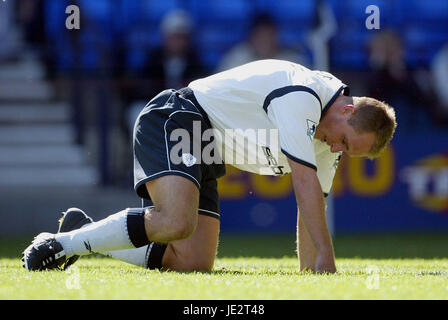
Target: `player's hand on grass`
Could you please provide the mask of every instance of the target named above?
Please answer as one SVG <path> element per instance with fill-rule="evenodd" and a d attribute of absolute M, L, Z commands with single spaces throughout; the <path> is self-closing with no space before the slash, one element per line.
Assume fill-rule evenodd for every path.
<path fill-rule="evenodd" d="M 333 252 L 330 250 L 320 250 L 322 251 L 318 251 L 316 258 L 315 271 L 317 273 L 335 273 L 336 271 L 334 256 Z"/>

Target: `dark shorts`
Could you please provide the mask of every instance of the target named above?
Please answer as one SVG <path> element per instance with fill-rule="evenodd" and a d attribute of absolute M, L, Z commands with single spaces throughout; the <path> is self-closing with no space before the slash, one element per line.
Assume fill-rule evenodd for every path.
<path fill-rule="evenodd" d="M 136 120 L 133 139 L 134 159 L 134 188 L 139 196 L 143 199 L 143 207 L 149 207 L 153 205 L 146 189 L 145 183 L 162 176 L 169 175 L 179 175 L 192 181 L 198 188 L 200 193 L 199 206 L 199 214 L 207 215 L 219 219 L 219 200 L 217 188 L 217 179 L 225 174 L 225 167 L 223 163 L 211 164 L 199 163 L 200 154 L 196 154 L 192 151 L 200 152 L 210 142 L 190 141 L 189 152 L 182 153 L 185 149 L 179 150 L 179 141 L 170 141 L 171 133 L 177 129 L 186 129 L 192 138 L 194 133 L 200 126 L 200 135 L 196 131 L 196 137 L 201 137 L 203 132 L 211 127 L 208 117 L 196 100 L 192 91 L 188 87 L 180 90 L 169 89 L 162 92 L 152 99 L 143 109 Z M 171 151 L 174 146 L 173 153 L 179 161 L 172 161 Z"/>

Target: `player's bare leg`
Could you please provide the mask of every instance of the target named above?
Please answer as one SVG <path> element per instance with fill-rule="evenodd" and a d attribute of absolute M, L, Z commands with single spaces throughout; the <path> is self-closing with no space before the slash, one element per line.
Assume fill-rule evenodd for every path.
<path fill-rule="evenodd" d="M 166 176 L 146 183 L 146 187 L 154 205 L 154 209 L 145 214 L 145 224 L 148 237 L 151 241 L 168 242 L 162 261 L 162 267 L 172 270 L 181 271 L 203 271 L 212 269 L 217 249 L 220 225 L 218 219 L 198 214 L 198 206 L 199 192 L 196 186 L 189 180 L 178 176 Z M 171 241 L 175 237 L 180 240 Z"/>
<path fill-rule="evenodd" d="M 173 241 L 166 244 L 156 243 L 148 246 L 152 247 L 147 250 L 145 248 L 106 252 L 110 256 L 131 263 L 147 267 L 151 265 L 175 271 L 207 271 L 212 269 L 217 250 L 220 226 L 219 219 L 195 213 L 196 217 L 189 222 L 178 222 L 185 219 L 185 215 L 189 216 L 196 208 L 196 204 L 192 205 L 189 189 L 189 183 L 185 183 L 185 189 L 181 183 L 189 181 L 175 176 L 168 176 L 164 179 L 159 179 L 146 183 L 147 190 L 153 200 L 155 207 L 145 213 L 145 220 L 150 237 L 154 240 L 154 228 L 159 235 L 157 242 L 164 242 L 168 234 L 178 233 L 183 235 L 190 232 L 183 230 L 174 232 L 174 226 L 195 229 L 192 235 L 185 239 Z M 162 250 L 163 254 L 152 256 L 147 256 L 148 251 Z M 174 202 L 173 194 L 179 195 Z M 158 221 L 155 225 L 150 222 Z M 168 207 L 170 211 L 163 210 Z M 172 192 L 175 188 L 177 193 Z M 197 224 L 192 226 L 196 220 Z M 193 189 L 197 189 L 194 184 Z"/>
<path fill-rule="evenodd" d="M 154 205 L 154 208 L 148 209 L 145 215 L 145 228 L 148 239 L 151 241 L 164 243 L 187 238 L 192 235 L 196 228 L 198 221 L 199 190 L 193 182 L 186 178 L 175 175 L 166 175 L 146 183 L 146 187 Z"/>
<path fill-rule="evenodd" d="M 194 233 L 188 239 L 174 241 L 167 244 L 153 243 L 140 248 L 103 252 L 101 253 L 113 258 L 146 268 L 161 268 L 174 271 L 207 271 L 212 270 L 217 251 L 220 224 L 218 219 L 211 217 L 199 214 L 198 219 L 198 224 Z M 159 255 L 148 254 L 155 250 L 162 250 L 163 252 Z"/>
<path fill-rule="evenodd" d="M 207 271 L 212 270 L 217 251 L 220 226 L 220 223 L 218 219 L 203 215 L 199 215 L 197 228 L 193 235 L 186 239 L 170 242 L 167 246 L 162 262 L 163 269 L 164 268 L 175 271 Z"/>
<path fill-rule="evenodd" d="M 44 233 L 40 234 L 24 252 L 25 267 L 29 270 L 42 270 L 60 266 L 69 258 L 76 255 L 85 255 L 95 252 L 101 252 L 137 248 L 147 245 L 152 241 L 164 243 L 187 238 L 192 235 L 197 226 L 198 214 L 199 190 L 193 182 L 183 177 L 170 175 L 160 177 L 148 183 L 148 189 L 155 205 L 154 209 L 126 209 L 99 221 L 90 224 L 84 228 L 69 232 L 56 234 Z M 155 266 L 160 267 L 164 250 L 159 250 L 161 253 Z"/>
<path fill-rule="evenodd" d="M 146 268 L 151 264 L 159 263 L 161 268 L 177 271 L 207 271 L 212 269 L 217 250 L 219 233 L 219 218 L 202 215 L 199 209 L 198 224 L 193 235 L 186 239 L 182 240 L 174 241 L 167 245 L 153 243 L 139 248 L 100 252 L 99 253 L 128 263 Z M 68 232 L 85 227 L 93 223 L 92 219 L 82 210 L 77 208 L 69 208 L 63 215 L 59 222 L 59 229 L 57 233 Z M 165 250 L 159 257 L 160 261 L 156 262 L 149 259 L 154 257 L 149 254 L 157 245 L 160 249 L 163 245 Z M 67 269 L 77 260 L 78 256 L 73 256 L 64 264 L 63 269 Z"/>

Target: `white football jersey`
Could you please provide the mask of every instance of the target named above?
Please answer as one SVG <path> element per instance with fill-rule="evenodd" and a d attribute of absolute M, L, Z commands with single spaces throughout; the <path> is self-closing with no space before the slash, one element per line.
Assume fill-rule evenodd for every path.
<path fill-rule="evenodd" d="M 301 65 L 281 60 L 259 60 L 189 83 L 198 101 L 207 114 L 213 127 L 218 133 L 215 138 L 224 162 L 243 170 L 259 174 L 282 175 L 291 171 L 287 159 L 288 158 L 317 170 L 317 174 L 324 193 L 329 193 L 341 153 L 331 153 L 329 145 L 313 138 L 316 128 L 326 110 L 341 93 L 348 96 L 348 87 L 334 76 L 326 72 L 310 70 Z"/>

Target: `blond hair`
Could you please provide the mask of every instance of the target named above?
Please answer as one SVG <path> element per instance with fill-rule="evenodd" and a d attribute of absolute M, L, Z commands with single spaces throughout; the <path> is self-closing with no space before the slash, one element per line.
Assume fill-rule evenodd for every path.
<path fill-rule="evenodd" d="M 355 106 L 355 111 L 348 121 L 349 124 L 359 133 L 367 133 L 371 132 L 375 133 L 375 140 L 373 145 L 368 154 L 368 157 L 372 159 L 377 158 L 390 142 L 397 126 L 396 118 L 394 109 L 386 103 L 369 97 L 353 97 L 353 101 Z"/>

